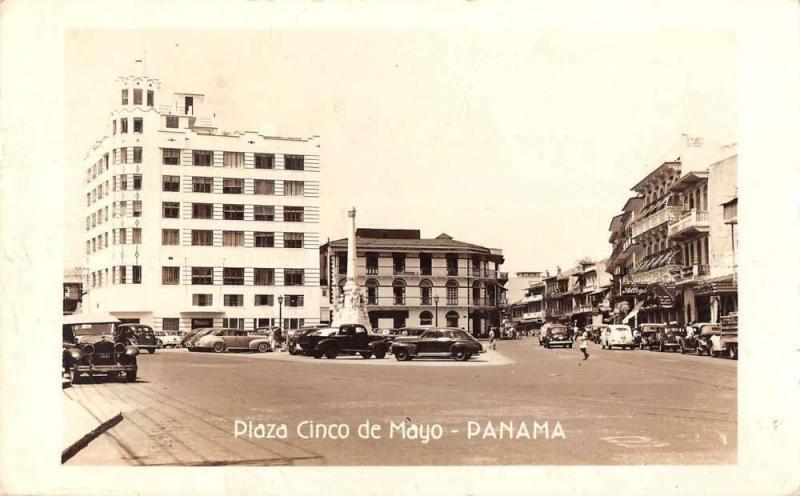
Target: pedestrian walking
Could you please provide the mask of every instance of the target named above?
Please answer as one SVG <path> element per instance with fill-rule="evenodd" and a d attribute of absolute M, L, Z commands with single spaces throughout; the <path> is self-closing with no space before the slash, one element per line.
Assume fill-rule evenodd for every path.
<path fill-rule="evenodd" d="M 580 350 L 583 352 L 584 356 L 584 360 L 588 359 L 589 355 L 587 349 L 588 332 L 584 331 L 581 335 L 580 338 L 581 342 L 580 343 Z"/>
<path fill-rule="evenodd" d="M 496 348 L 496 342 L 495 329 L 491 328 L 489 333 L 490 343 L 490 348 L 493 350 L 497 349 Z"/>

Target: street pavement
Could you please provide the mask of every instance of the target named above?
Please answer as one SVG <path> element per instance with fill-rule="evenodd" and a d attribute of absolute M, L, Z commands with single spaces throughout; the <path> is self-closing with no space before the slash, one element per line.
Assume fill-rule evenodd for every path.
<path fill-rule="evenodd" d="M 499 342 L 495 350 L 467 363 L 425 359 L 398 363 L 391 355 L 382 360 L 342 357 L 332 360 L 290 356 L 284 352 L 262 354 L 240 353 L 192 353 L 182 349 L 140 355 L 139 380 L 135 383 L 96 381 L 64 389 L 65 400 L 76 402 L 99 419 L 119 411 L 125 419 L 76 455 L 68 464 L 193 465 L 466 465 L 489 464 L 736 464 L 737 436 L 737 362 L 728 359 L 635 350 L 603 350 L 591 343 L 589 359 L 584 361 L 578 349 L 541 349 L 536 338 Z M 350 435 L 345 439 L 300 439 L 296 427 L 302 420 L 324 425 L 347 424 Z M 240 427 L 249 422 L 288 426 L 285 440 L 233 435 L 237 419 Z M 361 439 L 357 427 L 367 421 L 381 426 L 380 438 Z M 439 439 L 425 439 L 426 432 L 436 437 L 436 423 L 443 433 Z M 476 422 L 480 432 L 470 436 L 469 421 Z"/>

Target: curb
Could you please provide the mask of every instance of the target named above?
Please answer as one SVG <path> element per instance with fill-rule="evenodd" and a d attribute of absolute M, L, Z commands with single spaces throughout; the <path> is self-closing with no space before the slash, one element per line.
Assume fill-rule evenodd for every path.
<path fill-rule="evenodd" d="M 65 389 L 71 387 L 72 385 L 71 381 L 68 379 L 66 379 L 62 378 L 62 389 Z"/>
<path fill-rule="evenodd" d="M 63 464 L 84 448 L 95 439 L 111 428 L 120 423 L 123 419 L 121 412 L 111 418 L 103 422 L 97 427 L 77 441 L 62 451 L 61 462 Z"/>

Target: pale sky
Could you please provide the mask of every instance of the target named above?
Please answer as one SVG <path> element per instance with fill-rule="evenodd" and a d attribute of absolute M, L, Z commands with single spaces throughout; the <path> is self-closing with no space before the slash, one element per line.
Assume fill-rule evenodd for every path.
<path fill-rule="evenodd" d="M 104 130 L 111 106 L 116 103 L 115 77 L 136 73 L 134 61 L 146 52 L 147 74 L 162 81 L 161 92 L 186 91 L 206 94 L 206 106 L 215 110 L 220 129 L 257 131 L 264 122 L 275 123 L 279 136 L 321 135 L 321 240 L 345 236 L 345 210 L 356 205 L 360 227 L 418 228 L 426 238 L 445 232 L 459 240 L 503 249 L 508 272 L 570 267 L 581 256 L 604 257 L 610 253 L 607 227 L 641 177 L 665 160 L 682 133 L 702 135 L 722 143 L 736 141 L 737 92 L 737 41 L 733 31 L 647 30 L 640 26 L 622 31 L 574 29 L 514 31 L 452 29 L 199 31 L 68 30 L 65 41 L 67 190 L 65 210 L 65 240 L 78 240 L 65 248 L 65 268 L 82 264 L 81 157 Z"/>

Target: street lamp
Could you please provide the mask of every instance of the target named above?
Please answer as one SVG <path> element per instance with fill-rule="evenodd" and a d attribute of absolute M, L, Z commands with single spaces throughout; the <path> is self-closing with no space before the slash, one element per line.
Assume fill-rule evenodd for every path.
<path fill-rule="evenodd" d="M 282 315 L 282 306 L 284 299 L 282 295 L 280 295 L 279 297 L 278 295 L 279 311 L 279 318 L 278 327 L 280 327 L 282 331 L 282 337 L 285 343 L 288 339 L 288 330 L 284 330 L 283 328 Z M 281 343 L 281 347 L 283 348 L 283 346 Z"/>
<path fill-rule="evenodd" d="M 435 326 L 438 327 L 438 310 L 439 296 L 437 295 L 438 296 L 434 296 L 435 310 Z"/>

